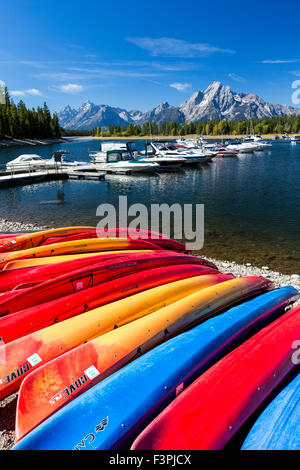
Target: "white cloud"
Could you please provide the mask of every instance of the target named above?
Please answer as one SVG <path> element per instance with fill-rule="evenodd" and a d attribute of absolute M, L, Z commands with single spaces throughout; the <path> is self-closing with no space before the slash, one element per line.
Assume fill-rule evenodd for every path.
<path fill-rule="evenodd" d="M 9 92 L 9 94 L 16 97 L 25 96 L 26 93 L 24 91 L 18 90 L 13 90 Z"/>
<path fill-rule="evenodd" d="M 72 83 L 71 83 L 63 85 L 62 85 L 57 88 L 64 93 L 71 93 L 69 94 L 77 93 L 81 92 L 83 89 L 83 87 L 84 86 Z"/>
<path fill-rule="evenodd" d="M 183 83 L 177 82 L 175 83 L 169 84 L 170 87 L 174 88 L 179 91 L 185 91 L 186 89 L 191 87 L 191 84 L 187 83 Z"/>
<path fill-rule="evenodd" d="M 42 96 L 42 92 L 41 94 L 40 90 L 33 88 L 26 90 L 26 93 L 30 95 L 37 96 Z"/>
<path fill-rule="evenodd" d="M 230 53 L 234 53 L 234 50 L 220 48 L 204 43 L 190 43 L 184 40 L 164 37 L 162 38 L 140 37 L 135 37 L 131 38 L 126 38 L 127 41 L 132 43 L 139 47 L 148 51 L 151 56 L 168 56 L 189 58 L 194 57 L 204 57 L 216 52 Z"/>
<path fill-rule="evenodd" d="M 257 63 L 268 64 L 281 64 L 296 63 L 300 61 L 300 59 L 276 59 L 274 60 L 266 60 L 260 61 Z"/>
<path fill-rule="evenodd" d="M 244 78 L 234 73 L 230 73 L 229 72 L 228 77 L 235 81 L 240 82 L 244 82 L 245 80 Z"/>

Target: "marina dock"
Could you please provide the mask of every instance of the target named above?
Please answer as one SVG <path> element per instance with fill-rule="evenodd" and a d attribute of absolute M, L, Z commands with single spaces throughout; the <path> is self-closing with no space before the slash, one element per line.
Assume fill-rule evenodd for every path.
<path fill-rule="evenodd" d="M 47 181 L 74 179 L 91 179 L 100 181 L 105 179 L 105 171 L 94 170 L 88 166 L 86 167 L 77 167 L 57 169 L 40 169 L 28 171 L 10 171 L 4 170 L 0 171 L 0 188 L 40 183 Z"/>

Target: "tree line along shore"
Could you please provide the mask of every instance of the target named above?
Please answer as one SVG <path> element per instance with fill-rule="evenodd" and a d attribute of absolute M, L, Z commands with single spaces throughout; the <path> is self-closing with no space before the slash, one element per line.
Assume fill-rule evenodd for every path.
<path fill-rule="evenodd" d="M 57 114 L 51 114 L 46 103 L 44 103 L 43 107 L 37 107 L 37 109 L 28 109 L 21 99 L 17 105 L 13 102 L 6 90 L 4 104 L 0 104 L 0 141 L 7 139 L 38 139 L 57 138 L 61 137 L 62 131 L 61 127 L 59 125 Z"/>
<path fill-rule="evenodd" d="M 292 115 L 288 116 L 280 116 L 276 117 L 234 121 L 218 120 L 212 120 L 198 121 L 182 124 L 176 121 L 170 122 L 162 122 L 161 124 L 146 122 L 142 124 L 130 124 L 121 126 L 110 124 L 105 128 L 95 127 L 89 134 L 95 137 L 129 137 L 134 136 L 138 137 L 149 136 L 177 136 L 198 135 L 211 136 L 215 137 L 220 136 L 241 136 L 251 134 L 267 135 L 294 134 L 300 132 L 300 115 Z M 65 131 L 66 135 L 70 135 L 77 131 Z M 84 136 L 84 130 L 80 133 Z"/>
<path fill-rule="evenodd" d="M 188 123 L 181 123 L 176 121 L 156 123 L 148 122 L 141 124 L 116 125 L 111 123 L 104 127 L 98 126 L 91 130 L 74 130 L 64 129 L 60 126 L 57 114 L 51 114 L 46 102 L 40 107 L 28 109 L 21 99 L 16 105 L 5 89 L 5 97 L 4 104 L 0 104 L 0 143 L 5 140 L 14 139 L 55 139 L 63 137 L 84 136 L 100 137 L 104 138 L 111 137 L 129 137 L 164 136 L 173 137 L 177 136 L 200 135 L 217 137 L 222 136 L 231 136 L 236 137 L 251 134 L 267 135 L 290 134 L 300 133 L 300 115 L 286 115 L 273 117 L 231 121 L 221 120 L 213 120 L 195 121 Z"/>

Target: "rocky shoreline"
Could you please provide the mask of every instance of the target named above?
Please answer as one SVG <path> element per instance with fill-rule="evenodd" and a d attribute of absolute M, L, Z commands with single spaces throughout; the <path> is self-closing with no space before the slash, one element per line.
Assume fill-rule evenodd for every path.
<path fill-rule="evenodd" d="M 232 261 L 224 261 L 206 257 L 208 259 L 218 266 L 220 271 L 226 273 L 233 273 L 236 277 L 247 276 L 262 276 L 268 278 L 273 282 L 275 287 L 279 287 L 289 285 L 293 286 L 300 291 L 300 277 L 298 274 L 286 275 L 279 272 L 273 271 L 266 266 L 260 268 L 254 266 L 250 263 L 243 264 L 239 264 Z M 0 450 L 8 450 L 14 445 L 14 432 L 15 414 L 17 399 L 17 393 L 16 393 L 0 401 Z M 31 224 L 19 222 L 14 222 L 4 219 L 0 219 L 0 233 L 31 232 L 31 231 L 44 230 L 51 228 L 46 226 L 42 227 L 35 224 Z M 299 300 L 293 305 L 300 304 L 300 300 Z"/>
<path fill-rule="evenodd" d="M 300 291 L 300 278 L 299 274 L 291 274 L 289 275 L 280 273 L 280 272 L 271 270 L 268 266 L 257 267 L 252 265 L 251 263 L 239 264 L 233 261 L 213 259 L 204 255 L 203 256 L 216 264 L 222 272 L 229 272 L 237 276 L 245 276 L 249 275 L 260 276 L 264 276 L 273 281 L 276 287 L 287 285 L 291 285 Z M 52 228 L 51 226 L 41 226 L 37 224 L 33 224 L 20 222 L 16 222 L 5 219 L 0 219 L 0 233 L 30 232 L 40 230 L 46 230 Z"/>

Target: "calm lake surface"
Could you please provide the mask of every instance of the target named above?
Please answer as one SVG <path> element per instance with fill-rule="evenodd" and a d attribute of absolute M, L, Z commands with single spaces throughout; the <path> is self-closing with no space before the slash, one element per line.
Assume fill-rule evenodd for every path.
<path fill-rule="evenodd" d="M 125 194 L 128 198 L 128 204 L 142 203 L 148 206 L 152 203 L 205 204 L 205 241 L 201 253 L 215 258 L 253 264 L 260 266 L 266 265 L 273 269 L 287 273 L 300 273 L 300 145 L 292 145 L 287 142 L 273 141 L 272 146 L 267 151 L 240 155 L 235 158 L 227 158 L 215 160 L 208 164 L 192 168 L 185 168 L 177 172 L 145 176 L 109 175 L 105 181 L 55 181 L 0 190 L 0 217 L 12 220 L 54 226 L 81 225 L 95 225 L 100 220 L 96 215 L 97 206 L 102 203 L 110 203 L 118 207 L 118 197 Z M 62 148 L 68 150 L 74 160 L 89 161 L 88 151 L 99 150 L 100 142 L 96 140 L 83 140 L 56 145 L 32 147 L 14 147 L 0 150 L 0 165 L 24 153 L 34 153 L 50 158 L 55 150 Z M 142 147 L 144 142 L 139 142 L 138 146 Z"/>

